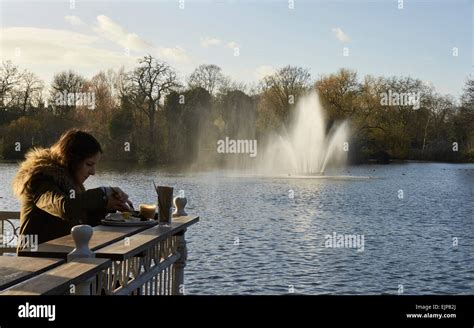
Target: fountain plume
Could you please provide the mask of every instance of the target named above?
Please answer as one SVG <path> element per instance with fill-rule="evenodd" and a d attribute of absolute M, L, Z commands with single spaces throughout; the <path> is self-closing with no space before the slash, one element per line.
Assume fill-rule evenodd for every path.
<path fill-rule="evenodd" d="M 339 166 L 345 164 L 347 160 L 347 152 L 349 133 L 349 127 L 347 122 L 336 124 L 326 133 L 327 125 L 327 121 L 322 107 L 317 94 L 314 92 L 302 98 L 297 104 L 294 119 L 289 129 L 287 134 L 278 136 L 268 144 L 260 162 L 260 170 L 266 174 L 303 174 L 312 175 L 323 174 L 329 165 Z"/>

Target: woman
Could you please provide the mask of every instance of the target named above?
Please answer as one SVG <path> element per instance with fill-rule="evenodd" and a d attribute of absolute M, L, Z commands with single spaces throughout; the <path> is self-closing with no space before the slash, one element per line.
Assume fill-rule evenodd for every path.
<path fill-rule="evenodd" d="M 130 211 L 128 195 L 118 188 L 104 187 L 86 190 L 82 184 L 90 175 L 94 175 L 96 165 L 100 159 L 102 152 L 99 142 L 90 134 L 76 129 L 72 129 L 64 133 L 59 140 L 51 148 L 37 148 L 28 152 L 14 179 L 13 186 L 14 192 L 21 201 L 20 236 L 26 236 L 37 235 L 38 244 L 69 234 L 73 226 L 80 224 L 98 225 L 107 212 L 124 211 Z"/>

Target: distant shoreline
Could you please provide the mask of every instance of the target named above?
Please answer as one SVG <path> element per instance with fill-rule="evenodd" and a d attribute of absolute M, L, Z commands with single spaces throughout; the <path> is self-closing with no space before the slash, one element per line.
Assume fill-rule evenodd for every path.
<path fill-rule="evenodd" d="M 137 161 L 132 161 L 119 163 L 115 160 L 104 160 L 100 163 L 105 167 L 121 167 L 130 166 L 136 168 L 171 168 L 181 169 L 186 171 L 189 169 L 181 165 L 175 164 L 151 163 L 141 163 Z M 448 164 L 474 164 L 473 162 L 440 161 L 407 159 L 407 160 L 394 159 L 390 159 L 389 163 L 383 163 L 379 162 L 375 159 L 371 159 L 363 162 L 351 163 L 347 165 L 348 167 L 352 166 L 371 165 L 382 165 L 399 164 L 420 163 L 433 164 L 431 163 Z M 0 164 L 19 164 L 24 160 L 7 160 L 1 159 Z M 215 166 L 212 168 L 222 170 L 227 168 L 223 167 Z M 211 168 L 208 164 L 207 169 Z"/>

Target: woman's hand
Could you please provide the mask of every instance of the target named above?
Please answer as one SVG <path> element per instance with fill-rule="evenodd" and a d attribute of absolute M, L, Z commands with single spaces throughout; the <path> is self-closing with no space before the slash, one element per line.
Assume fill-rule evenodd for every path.
<path fill-rule="evenodd" d="M 112 196 L 125 203 L 126 202 L 128 201 L 129 196 L 119 188 L 117 187 L 111 187 L 112 191 Z"/>
<path fill-rule="evenodd" d="M 130 210 L 130 208 L 126 202 L 122 202 L 122 201 L 114 197 L 109 197 L 108 200 L 106 207 L 107 210 L 117 210 L 123 212 L 129 212 Z"/>
<path fill-rule="evenodd" d="M 131 203 L 128 199 L 129 196 L 119 188 L 117 187 L 110 187 L 108 188 L 107 189 L 107 197 L 108 201 L 106 207 L 109 210 L 116 210 L 124 212 L 130 212 L 131 210 Z"/>

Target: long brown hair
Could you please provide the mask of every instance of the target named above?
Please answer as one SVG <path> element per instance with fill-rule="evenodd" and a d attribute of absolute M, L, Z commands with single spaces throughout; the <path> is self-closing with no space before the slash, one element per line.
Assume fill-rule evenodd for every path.
<path fill-rule="evenodd" d="M 67 168 L 70 174 L 74 177 L 74 172 L 82 161 L 97 154 L 98 152 L 102 153 L 103 152 L 100 144 L 94 136 L 84 131 L 77 129 L 71 129 L 66 131 L 55 144 L 50 147 L 51 151 L 58 159 L 61 165 Z"/>

